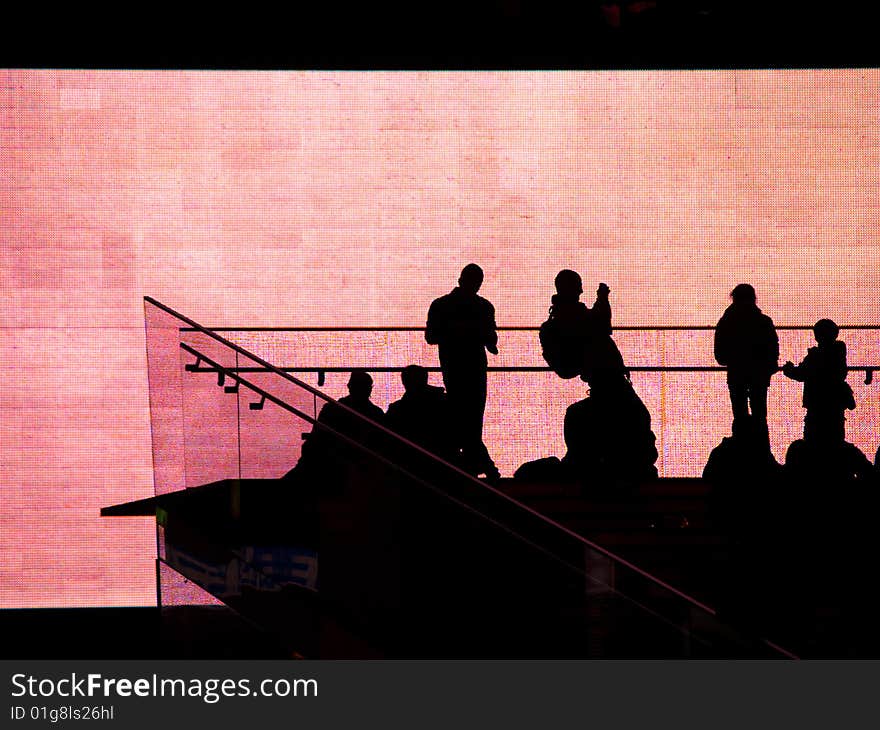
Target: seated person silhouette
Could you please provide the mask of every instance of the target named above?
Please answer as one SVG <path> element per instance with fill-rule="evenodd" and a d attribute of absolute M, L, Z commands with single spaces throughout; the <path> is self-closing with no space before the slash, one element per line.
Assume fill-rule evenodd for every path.
<path fill-rule="evenodd" d="M 804 426 L 804 439 L 816 438 L 838 442 L 845 440 L 845 410 L 856 408 L 852 389 L 846 382 L 847 368 L 845 343 L 837 339 L 839 327 L 831 319 L 820 319 L 814 326 L 813 331 L 818 345 L 808 349 L 807 357 L 797 366 L 788 360 L 781 369 L 785 376 L 804 383 L 803 406 L 807 411 Z"/>
<path fill-rule="evenodd" d="M 403 396 L 389 405 L 386 416 L 387 427 L 404 437 L 447 461 L 453 461 L 456 451 L 453 438 L 451 417 L 447 397 L 443 388 L 428 384 L 428 369 L 418 365 L 409 365 L 402 370 L 401 377 L 405 391 Z"/>
<path fill-rule="evenodd" d="M 772 454 L 763 427 L 754 416 L 747 415 L 733 422 L 732 435 L 724 438 L 712 451 L 703 471 L 703 479 L 710 483 L 709 507 L 714 520 L 729 531 L 735 530 L 740 531 L 748 530 L 752 514 L 759 509 L 765 510 L 771 495 L 776 495 L 776 488 L 782 469 Z"/>
<path fill-rule="evenodd" d="M 365 370 L 353 370 L 348 381 L 348 395 L 341 398 L 336 402 L 327 402 L 322 408 L 317 418 L 317 423 L 309 434 L 305 434 L 300 458 L 297 464 L 286 477 L 318 477 L 331 483 L 343 477 L 346 468 L 364 456 L 364 452 L 336 434 L 340 434 L 374 451 L 382 442 L 382 434 L 367 421 L 339 407 L 337 403 L 345 406 L 380 425 L 385 425 L 385 415 L 381 408 L 370 401 L 373 385 L 372 377 Z"/>
<path fill-rule="evenodd" d="M 732 301 L 716 325 L 714 340 L 714 353 L 716 361 L 727 368 L 727 380 L 734 421 L 749 414 L 749 408 L 760 426 L 767 430 L 767 393 L 771 378 L 777 369 L 779 353 L 778 337 L 772 319 L 757 308 L 755 288 L 748 284 L 739 284 L 732 291 L 730 295 Z"/>
<path fill-rule="evenodd" d="M 774 478 L 778 476 L 779 465 L 776 461 L 767 442 L 762 436 L 759 421 L 753 416 L 749 415 L 733 423 L 732 435 L 724 438 L 712 451 L 703 472 L 703 479 L 719 484 L 723 483 L 740 484 L 752 479 Z"/>
<path fill-rule="evenodd" d="M 813 436 L 797 440 L 791 444 L 786 454 L 785 465 L 785 475 L 792 491 L 797 490 L 801 493 L 808 487 L 817 487 L 819 491 L 816 496 L 820 497 L 830 490 L 861 485 L 876 485 L 878 481 L 878 474 L 868 458 L 857 446 L 842 439 L 834 440 L 825 435 Z M 837 498 L 843 500 L 839 492 Z"/>
<path fill-rule="evenodd" d="M 577 272 L 565 269 L 559 272 L 554 280 L 556 294 L 552 296 L 548 319 L 541 327 L 540 334 L 543 356 L 554 371 L 563 378 L 570 378 L 578 375 L 586 382 L 596 375 L 601 378 L 604 373 L 614 374 L 626 372 L 623 359 L 611 336 L 611 311 L 609 299 L 610 288 L 605 284 L 600 282 L 595 303 L 591 309 L 578 300 L 583 292 L 582 279 Z"/>
<path fill-rule="evenodd" d="M 593 372 L 589 397 L 573 404 L 566 411 L 564 429 L 567 452 L 562 461 L 568 472 L 586 486 L 633 486 L 640 482 L 656 479 L 658 475 L 655 465 L 658 455 L 655 444 L 656 438 L 652 430 L 650 413 L 622 372 L 613 377 L 607 372 Z"/>

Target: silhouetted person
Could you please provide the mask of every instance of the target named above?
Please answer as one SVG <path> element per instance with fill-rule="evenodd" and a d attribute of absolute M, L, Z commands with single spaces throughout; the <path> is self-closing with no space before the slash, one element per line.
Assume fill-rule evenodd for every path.
<path fill-rule="evenodd" d="M 712 451 L 702 474 L 704 480 L 710 482 L 710 508 L 715 520 L 730 531 L 743 532 L 753 523 L 752 515 L 758 511 L 766 512 L 769 502 L 774 501 L 782 468 L 774 458 L 762 426 L 754 416 L 746 415 L 733 422 L 732 435 L 724 438 Z"/>
<path fill-rule="evenodd" d="M 714 354 L 718 363 L 727 367 L 727 379 L 734 421 L 749 414 L 749 407 L 758 424 L 766 431 L 767 427 L 767 393 L 772 375 L 777 371 L 779 352 L 778 338 L 772 319 L 761 312 L 756 303 L 756 292 L 750 284 L 738 284 L 731 293 L 732 302 L 715 327 Z"/>
<path fill-rule="evenodd" d="M 317 418 L 318 423 L 306 437 L 299 461 L 291 474 L 306 474 L 332 482 L 339 478 L 352 461 L 364 457 L 364 452 L 335 434 L 340 434 L 374 451 L 382 444 L 382 435 L 372 425 L 333 402 L 327 402 L 322 408 Z M 372 377 L 364 370 L 353 370 L 348 381 L 348 395 L 338 399 L 338 403 L 344 405 L 380 425 L 385 425 L 385 414 L 382 409 L 370 401 L 373 385 Z M 328 427 L 335 433 L 322 429 L 321 425 Z"/>
<path fill-rule="evenodd" d="M 746 482 L 757 479 L 762 480 L 768 477 L 776 477 L 779 467 L 761 431 L 760 425 L 754 416 L 748 415 L 733 423 L 732 435 L 724 438 L 712 451 L 703 472 L 703 478 L 717 484 L 724 483 L 745 486 Z"/>
<path fill-rule="evenodd" d="M 785 481 L 789 496 L 789 507 L 785 523 L 780 525 L 789 544 L 787 561 L 777 573 L 777 579 L 783 576 L 790 585 L 780 598 L 790 600 L 790 607 L 784 620 L 787 624 L 801 610 L 809 617 L 815 614 L 816 606 L 833 606 L 836 614 L 847 617 L 847 625 L 834 628 L 863 646 L 866 636 L 865 629 L 873 630 L 876 620 L 876 600 L 871 582 L 864 579 L 876 566 L 876 517 L 878 506 L 877 475 L 868 458 L 853 444 L 820 429 L 792 443 L 787 452 L 785 462 Z M 822 588 L 817 591 L 817 580 L 820 575 Z M 787 546 L 780 545 L 784 554 Z"/>
<path fill-rule="evenodd" d="M 806 410 L 803 439 L 792 442 L 786 456 L 786 471 L 794 484 L 818 484 L 832 487 L 857 481 L 873 481 L 875 472 L 868 458 L 854 445 L 845 440 L 845 410 L 856 408 L 852 390 L 845 380 L 847 372 L 845 343 L 837 339 L 839 328 L 831 319 L 820 319 L 812 328 L 818 346 L 808 348 L 808 354 L 798 366 L 786 361 L 781 371 L 788 377 L 804 383 L 803 405 Z"/>
<path fill-rule="evenodd" d="M 590 383 L 590 396 L 571 405 L 566 411 L 564 429 L 567 452 L 561 463 L 573 476 L 586 484 L 611 485 L 629 485 L 658 478 L 655 463 L 658 457 L 649 412 L 628 381 L 621 373 L 612 378 L 604 374 Z"/>
<path fill-rule="evenodd" d="M 409 365 L 402 370 L 401 377 L 405 391 L 403 396 L 389 405 L 386 416 L 386 425 L 395 432 L 442 458 L 450 462 L 456 458 L 448 400 L 443 388 L 428 384 L 428 372 L 426 368 L 416 365 Z"/>
<path fill-rule="evenodd" d="M 873 483 L 876 479 L 876 471 L 867 456 L 855 445 L 844 440 L 831 438 L 826 433 L 794 441 L 787 451 L 785 465 L 787 474 L 794 484 L 807 485 L 816 485 L 830 489 L 851 482 Z"/>
<path fill-rule="evenodd" d="M 831 319 L 821 319 L 812 328 L 818 345 L 808 349 L 808 353 L 799 366 L 787 361 L 782 368 L 783 374 L 790 378 L 804 383 L 803 406 L 807 410 L 804 425 L 804 439 L 811 440 L 818 438 L 837 442 L 845 440 L 845 410 L 856 408 L 852 390 L 846 382 L 847 368 L 845 343 L 837 339 L 839 327 Z"/>
<path fill-rule="evenodd" d="M 381 408 L 370 401 L 373 388 L 373 379 L 365 370 L 352 370 L 347 386 L 348 394 L 337 401 L 380 425 L 384 423 L 385 415 Z M 317 420 L 345 433 L 358 441 L 363 440 L 359 437 L 372 433 L 372 429 L 363 420 L 349 414 L 332 403 L 327 403 L 322 407 Z"/>
<path fill-rule="evenodd" d="M 610 288 L 605 284 L 600 282 L 595 303 L 591 309 L 578 300 L 583 292 L 582 279 L 575 271 L 565 269 L 559 272 L 555 278 L 556 294 L 552 297 L 548 320 L 542 325 L 540 334 L 543 356 L 554 371 L 563 378 L 569 378 L 579 375 L 586 381 L 626 372 L 623 359 L 611 336 L 611 311 L 609 299 Z"/>
<path fill-rule="evenodd" d="M 804 437 L 791 444 L 785 456 L 785 474 L 791 498 L 794 525 L 801 525 L 798 543 L 809 548 L 818 529 L 825 538 L 822 548 L 801 562 L 802 584 L 809 585 L 812 574 L 819 570 L 842 579 L 832 590 L 842 595 L 862 581 L 859 575 L 846 576 L 875 546 L 862 544 L 860 536 L 873 534 L 873 523 L 877 508 L 877 474 L 872 464 L 859 448 L 845 440 L 844 410 L 855 407 L 852 391 L 846 381 L 846 344 L 837 340 L 838 326 L 828 319 L 821 319 L 812 327 L 818 346 L 810 348 L 799 366 L 787 361 L 781 370 L 786 376 L 804 382 Z"/>
<path fill-rule="evenodd" d="M 475 264 L 469 264 L 462 270 L 457 286 L 452 292 L 433 301 L 429 309 L 425 337 L 429 344 L 438 345 L 442 374 L 453 416 L 454 432 L 464 468 L 476 475 L 483 474 L 494 479 L 500 476 L 482 440 L 483 421 L 487 392 L 487 362 L 486 351 L 497 355 L 497 337 L 494 307 L 490 302 L 477 294 L 483 282 L 483 270 Z"/>
<path fill-rule="evenodd" d="M 708 499 L 709 515 L 718 534 L 727 537 L 728 559 L 713 568 L 710 582 L 713 597 L 719 610 L 741 621 L 757 619 L 751 605 L 752 593 L 742 590 L 746 583 L 765 595 L 779 573 L 772 567 L 780 552 L 774 549 L 780 533 L 780 520 L 786 517 L 781 480 L 783 470 L 772 454 L 763 425 L 753 416 L 748 414 L 733 421 L 732 435 L 725 437 L 712 451 L 701 476 L 709 485 Z"/>

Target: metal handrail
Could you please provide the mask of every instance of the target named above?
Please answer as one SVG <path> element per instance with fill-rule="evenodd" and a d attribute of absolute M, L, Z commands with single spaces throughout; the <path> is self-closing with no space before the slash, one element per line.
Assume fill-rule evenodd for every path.
<path fill-rule="evenodd" d="M 206 327 L 197 329 L 189 327 L 183 327 L 180 331 L 199 331 L 203 329 L 215 332 L 261 332 L 265 331 L 276 332 L 387 332 L 398 332 L 402 331 L 423 332 L 426 328 L 422 326 L 351 326 L 347 327 L 331 326 L 285 327 L 257 327 Z M 613 331 L 710 331 L 716 329 L 716 325 L 614 325 Z M 497 326 L 496 331 L 540 331 L 539 326 Z M 813 325 L 776 325 L 775 330 L 798 331 L 809 331 L 813 330 Z M 838 325 L 840 330 L 880 330 L 880 325 Z"/>
<path fill-rule="evenodd" d="M 406 368 L 402 366 L 394 366 L 351 365 L 347 366 L 278 366 L 277 369 L 286 372 L 350 372 L 354 370 L 365 370 L 369 372 L 400 372 Z M 631 372 L 726 372 L 727 368 L 722 366 L 629 366 L 625 369 Z M 490 366 L 485 369 L 489 372 L 551 372 L 552 368 L 545 366 Z M 880 370 L 880 365 L 864 366 L 847 366 L 847 371 L 854 372 L 871 372 Z M 266 372 L 267 368 L 247 366 L 230 369 L 234 372 Z M 427 366 L 423 369 L 430 372 L 441 372 L 442 368 L 438 366 Z M 782 368 L 778 367 L 775 372 L 781 372 Z M 206 372 L 200 369 L 193 372 Z"/>
<path fill-rule="evenodd" d="M 212 333 L 223 332 L 424 332 L 426 327 L 410 326 L 363 326 L 335 327 L 198 327 L 181 327 L 180 332 L 208 331 Z M 405 366 L 372 366 L 368 365 L 328 366 L 310 366 L 278 366 L 278 370 L 290 373 L 315 373 L 319 375 L 319 385 L 323 385 L 323 373 L 347 373 L 357 369 L 377 373 L 401 373 Z M 727 368 L 722 366 L 631 366 L 626 368 L 630 373 L 678 372 L 726 372 Z M 715 331 L 715 325 L 624 325 L 613 327 L 614 331 Z M 487 372 L 552 372 L 552 368 L 545 366 L 487 366 Z M 880 365 L 853 365 L 847 367 L 847 372 L 865 372 L 865 385 L 872 385 L 874 372 L 880 369 Z M 880 330 L 880 325 L 855 324 L 851 325 L 838 325 L 840 330 Z M 520 331 L 539 332 L 541 328 L 534 326 L 498 326 L 497 331 Z M 811 331 L 814 325 L 782 325 L 774 327 L 778 331 Z M 234 372 L 266 372 L 260 368 L 240 368 Z M 425 368 L 428 372 L 442 372 L 441 367 L 429 366 Z M 778 367 L 775 372 L 781 372 L 782 368 Z"/>

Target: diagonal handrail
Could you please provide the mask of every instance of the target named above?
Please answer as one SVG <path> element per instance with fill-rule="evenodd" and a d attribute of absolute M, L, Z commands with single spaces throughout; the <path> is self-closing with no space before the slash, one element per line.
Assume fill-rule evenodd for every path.
<path fill-rule="evenodd" d="M 190 327 L 262 366 L 317 397 L 342 409 L 354 417 L 439 464 L 473 485 L 492 494 L 503 502 L 526 513 L 541 523 L 556 530 L 584 546 L 631 570 L 642 577 L 712 616 L 717 617 L 716 610 L 647 572 L 627 560 L 516 500 L 503 492 L 482 481 L 424 448 L 340 402 L 245 349 L 210 330 L 152 297 L 144 296 L 144 300 L 185 323 Z M 765 639 L 760 639 L 767 645 L 791 658 L 797 657 Z M 241 376 L 222 366 L 217 365 L 235 379 L 241 381 Z M 315 424 L 316 420 L 304 414 L 297 414 Z M 357 447 L 367 448 L 356 442 Z M 392 464 L 397 469 L 401 466 Z"/>

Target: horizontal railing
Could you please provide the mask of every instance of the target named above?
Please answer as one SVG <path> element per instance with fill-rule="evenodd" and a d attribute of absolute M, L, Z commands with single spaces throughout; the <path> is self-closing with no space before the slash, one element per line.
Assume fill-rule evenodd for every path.
<path fill-rule="evenodd" d="M 280 366 L 276 369 L 284 372 L 333 373 L 350 372 L 354 370 L 366 370 L 370 372 L 401 372 L 406 366 L 320 366 L 298 367 Z M 626 368 L 631 372 L 726 372 L 727 368 L 720 366 L 634 366 Z M 487 372 L 551 372 L 552 368 L 545 366 L 508 366 L 498 367 L 488 366 Z M 873 372 L 880 369 L 880 365 L 864 366 L 847 366 L 847 372 L 866 372 L 866 384 L 873 382 Z M 231 371 L 244 373 L 267 372 L 267 368 L 250 366 L 229 368 Z M 438 366 L 425 366 L 425 370 L 431 372 L 441 372 L 442 368 Z M 189 369 L 193 372 L 208 372 L 210 369 Z M 775 372 L 781 372 L 782 368 L 777 368 Z"/>
<path fill-rule="evenodd" d="M 294 332 L 299 333 L 402 332 L 424 332 L 426 328 L 415 326 L 374 326 L 328 327 L 204 327 L 205 332 Z M 317 364 L 300 366 L 278 366 L 272 368 L 288 373 L 317 373 L 319 386 L 324 384 L 324 373 L 348 373 L 354 370 L 364 370 L 375 373 L 400 373 L 406 365 L 391 365 L 379 366 L 352 364 L 341 366 L 325 366 Z M 727 368 L 722 366 L 653 366 L 638 365 L 626 367 L 632 373 L 726 372 Z M 715 331 L 715 325 L 622 325 L 613 327 L 615 332 L 693 331 Z M 552 368 L 545 366 L 488 366 L 486 371 L 494 373 L 529 373 L 552 372 Z M 880 364 L 860 364 L 847 366 L 847 372 L 865 372 L 865 385 L 872 385 L 874 372 L 880 370 Z M 849 324 L 839 325 L 839 329 L 853 331 L 880 330 L 880 325 Z M 540 328 L 535 326 L 498 326 L 497 331 L 539 332 Z M 782 325 L 775 327 L 776 331 L 812 331 L 813 325 Z M 262 367 L 252 367 L 233 368 L 233 372 L 249 373 L 266 372 Z M 442 368 L 437 366 L 426 366 L 427 372 L 442 372 Z M 180 327 L 181 332 L 204 331 L 189 327 Z M 782 368 L 778 367 L 775 372 L 781 372 Z"/>
<path fill-rule="evenodd" d="M 352 326 L 348 327 L 332 326 L 318 327 L 310 326 L 308 327 L 205 327 L 205 330 L 216 332 L 343 332 L 424 332 L 426 327 L 414 326 Z M 711 331 L 717 328 L 713 325 L 613 325 L 613 331 Z M 537 326 L 497 326 L 496 331 L 531 331 L 538 332 L 541 328 Z M 775 326 L 775 330 L 794 331 L 809 331 L 813 329 L 813 325 L 783 325 Z M 840 330 L 880 330 L 880 325 L 838 325 Z M 181 331 L 203 331 L 188 327 L 180 327 Z"/>

